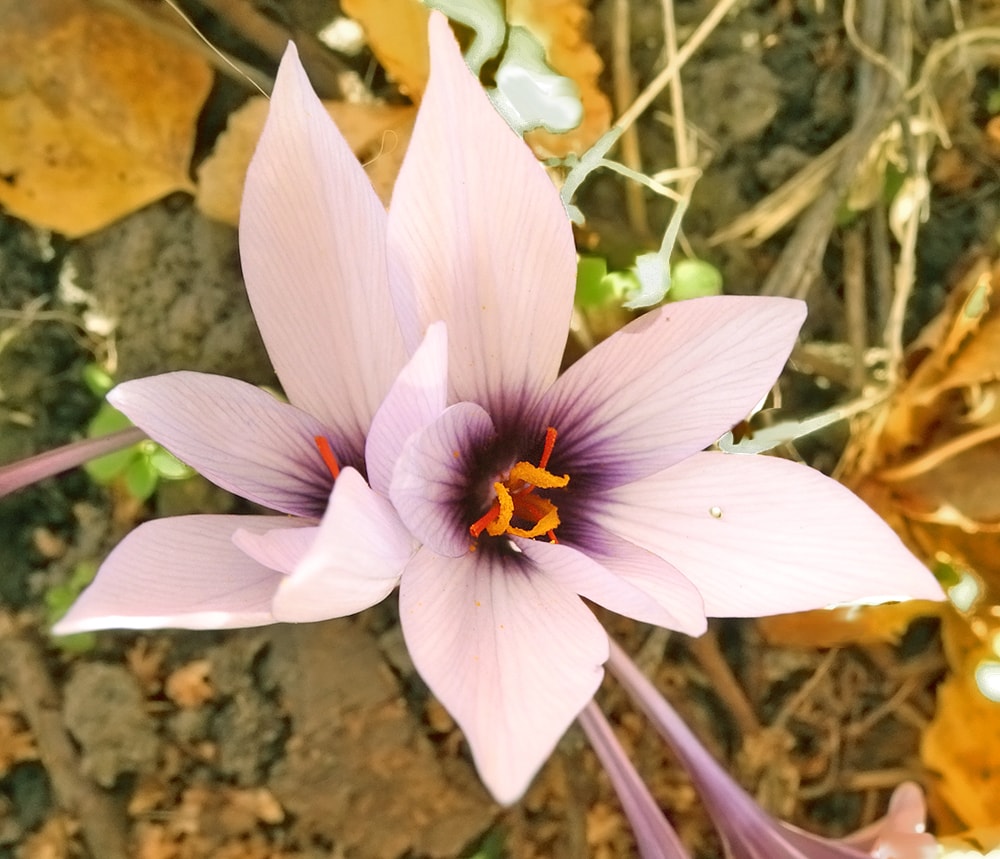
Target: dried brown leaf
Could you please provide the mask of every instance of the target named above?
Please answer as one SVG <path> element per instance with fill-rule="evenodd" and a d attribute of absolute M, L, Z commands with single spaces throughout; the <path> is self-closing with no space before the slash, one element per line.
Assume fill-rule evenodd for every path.
<path fill-rule="evenodd" d="M 192 191 L 189 173 L 196 121 L 212 82 L 212 73 L 203 59 L 95 4 L 68 0 L 0 0 L 0 53 L 5 69 L 0 97 L 0 203 L 14 215 L 73 237 L 85 235 L 175 190 Z"/>
<path fill-rule="evenodd" d="M 38 755 L 33 736 L 14 713 L 4 709 L 0 709 L 0 777 L 5 776 L 13 767 L 22 762 L 37 759 Z"/>
<path fill-rule="evenodd" d="M 986 699 L 968 678 L 954 675 L 939 688 L 937 715 L 924 734 L 921 751 L 924 762 L 936 775 L 932 790 L 967 827 L 995 826 L 1000 818 L 1000 704 Z"/>
<path fill-rule="evenodd" d="M 853 644 L 898 643 L 912 621 L 918 617 L 931 616 L 939 612 L 942 604 L 921 600 L 883 605 L 826 609 L 760 618 L 757 623 L 766 640 L 771 644 L 807 648 L 829 648 Z"/>
<path fill-rule="evenodd" d="M 180 707 L 187 709 L 196 709 L 214 696 L 214 690 L 210 682 L 211 662 L 206 659 L 199 659 L 191 662 L 172 672 L 168 677 L 165 684 L 165 692 L 168 698 Z"/>

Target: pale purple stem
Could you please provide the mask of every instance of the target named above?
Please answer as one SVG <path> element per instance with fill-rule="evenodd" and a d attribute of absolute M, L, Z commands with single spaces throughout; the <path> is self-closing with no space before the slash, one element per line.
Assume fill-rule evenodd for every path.
<path fill-rule="evenodd" d="M 615 642 L 611 641 L 610 656 L 607 666 L 672 749 L 689 774 L 720 834 L 728 857 L 732 859 L 860 859 L 869 855 L 846 845 L 815 836 L 778 821 L 766 813 L 732 778 L 702 745 L 695 735 L 629 657 Z"/>
<path fill-rule="evenodd" d="M 138 427 L 130 427 L 102 437 L 82 440 L 0 467 L 0 498 L 40 480 L 79 466 L 89 460 L 127 448 L 147 438 L 146 434 Z"/>
<path fill-rule="evenodd" d="M 579 715 L 577 719 L 610 779 L 632 828 L 640 854 L 645 859 L 691 859 L 675 831 L 663 815 L 656 802 L 617 739 L 599 707 L 591 700 Z"/>

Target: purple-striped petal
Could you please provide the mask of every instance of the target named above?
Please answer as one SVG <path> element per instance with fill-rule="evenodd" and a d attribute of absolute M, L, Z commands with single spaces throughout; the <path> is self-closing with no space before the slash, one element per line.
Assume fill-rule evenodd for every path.
<path fill-rule="evenodd" d="M 559 433 L 552 466 L 571 465 L 574 481 L 580 472 L 593 487 L 611 487 L 655 473 L 707 446 L 745 417 L 770 388 L 784 365 L 805 315 L 806 304 L 790 299 L 728 296 L 688 300 L 662 307 L 629 324 L 583 357 L 555 382 L 543 402 L 544 424 L 554 426 Z"/>
<path fill-rule="evenodd" d="M 708 627 L 703 597 L 694 583 L 673 565 L 658 555 L 631 543 L 595 522 L 589 522 L 571 531 L 580 538 L 568 540 L 579 545 L 588 556 L 622 580 L 640 590 L 660 606 L 660 619 L 647 621 L 694 636 L 702 635 Z"/>
<path fill-rule="evenodd" d="M 332 480 L 313 439 L 329 431 L 315 418 L 249 384 L 221 376 L 182 371 L 122 383 L 110 392 L 107 400 L 173 454 L 219 486 L 263 506 L 294 515 L 318 517 L 323 513 Z M 344 450 L 337 439 L 330 439 L 333 449 L 342 457 Z"/>
<path fill-rule="evenodd" d="M 472 552 L 455 559 L 444 559 L 424 547 L 413 557 L 402 578 L 400 588 L 400 618 L 408 649 L 421 676 L 464 731 L 483 782 L 500 803 L 510 803 L 519 798 L 568 726 L 595 692 L 601 680 L 608 645 L 604 630 L 579 598 L 521 556 L 507 557 L 491 551 Z"/>
<path fill-rule="evenodd" d="M 281 63 L 272 95 L 267 122 L 247 174 L 240 215 L 240 252 L 248 293 L 256 319 L 276 371 L 291 402 L 322 420 L 350 452 L 350 461 L 360 462 L 370 421 L 406 359 L 389 293 L 385 246 L 386 214 L 357 160 L 314 93 L 291 44 Z"/>
<path fill-rule="evenodd" d="M 665 587 L 672 587 L 671 595 L 677 594 L 676 600 L 656 600 L 644 589 L 608 566 L 603 557 L 601 563 L 568 545 L 516 538 L 515 542 L 525 556 L 533 562 L 541 572 L 563 587 L 610 610 L 639 621 L 681 630 L 694 635 L 704 632 L 706 623 L 699 594 L 683 577 L 653 554 L 638 549 L 629 557 L 621 559 L 619 568 L 631 568 L 631 562 L 639 566 L 638 577 L 659 580 L 660 576 L 669 577 Z M 638 554 L 645 557 L 636 563 Z M 677 587 L 681 581 L 687 588 Z M 641 567 L 644 560 L 649 567 Z"/>
<path fill-rule="evenodd" d="M 388 495 L 394 467 L 405 443 L 413 434 L 426 426 L 445 409 L 447 394 L 447 333 L 444 323 L 435 323 L 429 327 L 422 343 L 397 378 L 374 418 L 366 442 L 366 461 L 368 478 L 372 488 L 384 495 Z"/>
<path fill-rule="evenodd" d="M 233 543 L 248 556 L 262 565 L 289 576 L 315 542 L 320 528 L 310 520 L 287 519 L 281 523 L 282 527 L 278 527 L 263 533 L 239 528 L 232 537 Z"/>
<path fill-rule="evenodd" d="M 328 507 L 313 542 L 286 579 L 279 584 L 273 603 L 273 612 L 276 620 L 290 622 L 310 622 L 353 614 L 379 602 L 394 589 L 405 566 L 416 547 L 412 537 L 400 521 L 389 501 L 371 489 L 355 469 L 347 468 L 342 471 L 335 484 Z"/>
<path fill-rule="evenodd" d="M 467 69 L 444 17 L 432 12 L 430 26 L 431 71 L 407 154 L 396 183 L 389 211 L 389 248 L 393 293 L 407 345 L 414 349 L 428 323 L 445 319 L 449 334 L 449 369 L 452 399 L 479 403 L 498 419 L 532 403 L 556 377 L 570 317 L 575 283 L 576 257 L 570 224 L 554 187 L 527 147 L 495 112 L 479 83 Z"/>
<path fill-rule="evenodd" d="M 471 539 L 468 528 L 473 522 L 464 520 L 468 475 L 474 470 L 477 454 L 483 450 L 495 433 L 493 421 L 483 409 L 473 403 L 460 403 L 446 409 L 436 420 L 408 441 L 397 463 L 392 482 L 390 496 L 402 520 L 419 541 L 442 555 L 456 557 L 469 551 Z"/>
<path fill-rule="evenodd" d="M 595 518 L 606 528 L 670 561 L 701 590 L 709 616 L 754 616 L 799 611 L 848 601 L 917 598 L 940 600 L 944 597 L 932 574 L 912 556 L 883 521 L 846 488 L 810 468 L 776 458 L 710 452 L 697 454 L 665 471 L 591 499 Z"/>
<path fill-rule="evenodd" d="M 52 631 L 59 635 L 109 628 L 148 629 L 162 628 L 221 629 L 257 626 L 275 622 L 270 603 L 283 574 L 265 567 L 248 557 L 231 542 L 234 532 L 241 528 L 264 533 L 275 527 L 288 527 L 283 517 L 257 516 L 196 515 L 148 521 L 129 534 L 108 556 L 94 580 Z"/>

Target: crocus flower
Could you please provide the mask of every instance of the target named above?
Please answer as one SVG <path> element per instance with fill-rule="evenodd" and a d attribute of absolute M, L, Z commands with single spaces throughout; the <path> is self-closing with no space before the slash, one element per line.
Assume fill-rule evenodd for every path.
<path fill-rule="evenodd" d="M 933 859 L 938 853 L 935 839 L 925 832 L 926 809 L 920 787 L 908 781 L 894 790 L 886 817 L 840 841 L 814 835 L 770 816 L 733 779 L 710 754 L 664 698 L 618 645 L 612 642 L 608 668 L 672 749 L 690 776 L 721 837 L 727 859 Z M 671 830 L 666 839 L 650 822 L 654 802 L 595 704 L 582 713 L 581 724 L 602 762 L 607 769 L 635 833 L 640 853 L 645 859 L 677 857 L 676 837 Z"/>
<path fill-rule="evenodd" d="M 784 299 L 714 298 L 656 310 L 619 332 L 557 379 L 573 301 L 576 259 L 570 226 L 556 190 L 529 151 L 497 115 L 464 64 L 444 17 L 431 15 L 431 76 L 387 216 L 361 170 L 317 101 L 291 49 L 279 69 L 268 121 L 247 179 L 240 225 L 241 255 L 253 310 L 290 405 L 233 380 L 182 372 L 120 385 L 108 398 L 150 436 L 217 484 L 293 518 L 196 516 L 143 524 L 114 551 L 59 631 L 115 626 L 234 626 L 338 617 L 372 606 L 400 584 L 401 626 L 417 670 L 463 729 L 484 782 L 502 803 L 515 800 L 600 683 L 608 638 L 580 596 L 635 618 L 697 634 L 705 629 L 705 612 L 739 614 L 786 611 L 874 595 L 940 596 L 932 578 L 863 504 L 830 480 L 787 462 L 698 453 L 749 412 L 779 374 L 804 316 L 804 304 Z"/>

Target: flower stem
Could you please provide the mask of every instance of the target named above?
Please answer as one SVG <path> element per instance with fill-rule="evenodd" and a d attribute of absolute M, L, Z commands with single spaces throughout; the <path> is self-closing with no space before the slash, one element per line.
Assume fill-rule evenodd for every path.
<path fill-rule="evenodd" d="M 40 480 L 79 466 L 89 460 L 127 448 L 147 438 L 146 434 L 138 427 L 130 427 L 102 437 L 82 440 L 0 467 L 0 498 Z"/>

